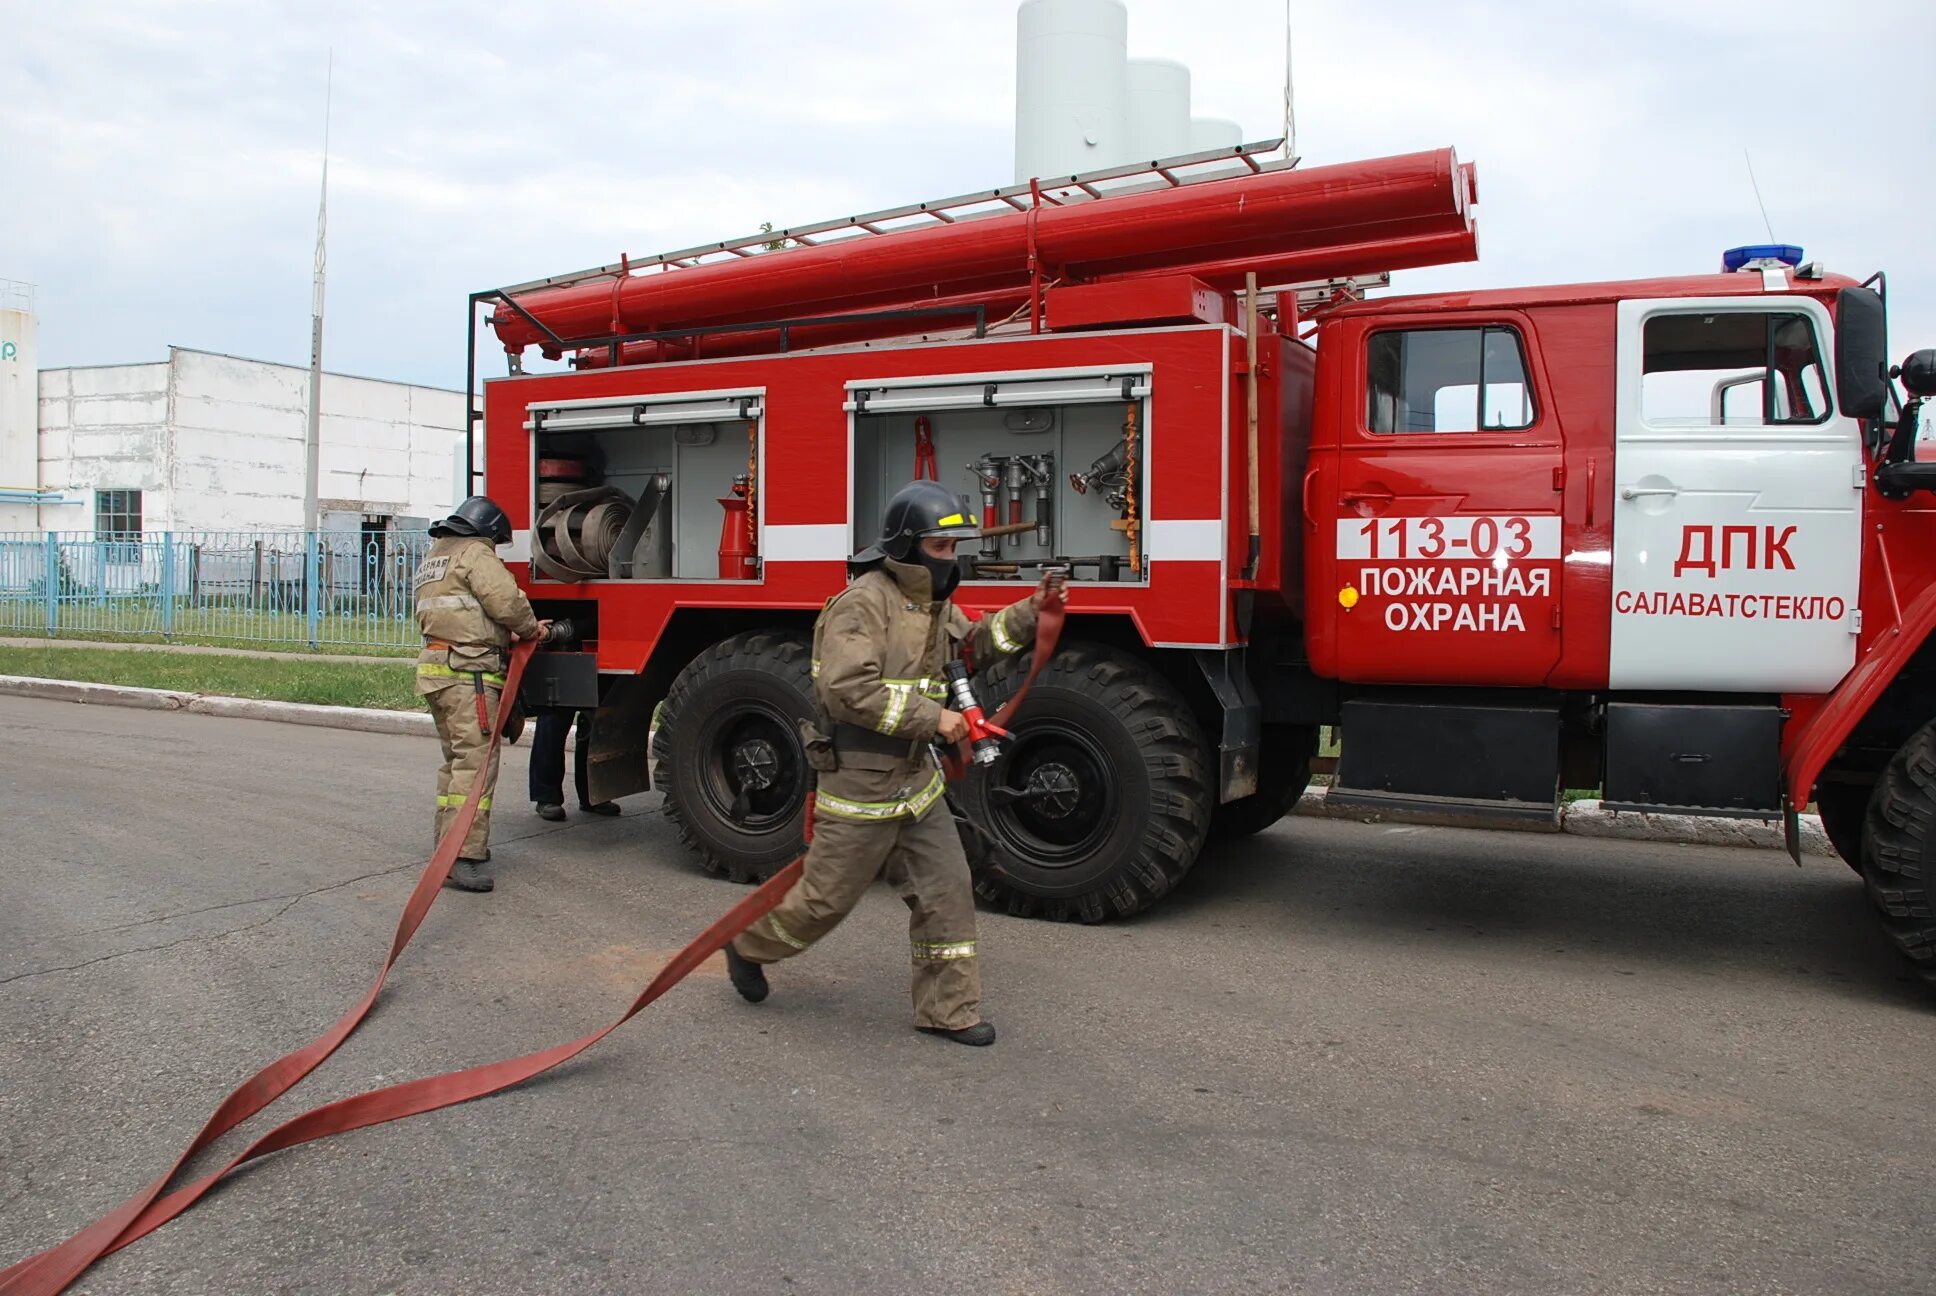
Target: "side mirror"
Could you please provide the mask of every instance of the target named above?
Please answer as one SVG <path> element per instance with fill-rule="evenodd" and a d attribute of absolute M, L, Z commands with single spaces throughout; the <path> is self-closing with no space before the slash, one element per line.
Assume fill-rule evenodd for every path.
<path fill-rule="evenodd" d="M 1838 293 L 1835 359 L 1838 403 L 1843 416 L 1874 421 L 1883 417 L 1889 392 L 1885 308 L 1881 296 L 1868 288 L 1845 288 Z"/>

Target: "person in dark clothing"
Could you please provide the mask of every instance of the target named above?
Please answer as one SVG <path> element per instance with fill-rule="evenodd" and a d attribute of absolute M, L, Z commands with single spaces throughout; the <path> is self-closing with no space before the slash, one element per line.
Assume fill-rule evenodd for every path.
<path fill-rule="evenodd" d="M 561 822 L 566 819 L 563 790 L 566 739 L 575 722 L 577 734 L 573 761 L 575 791 L 581 811 L 613 817 L 622 812 L 613 802 L 591 804 L 588 793 L 589 744 L 594 709 L 560 710 L 539 710 L 533 718 L 533 742 L 528 768 L 528 791 L 538 816 L 548 821 Z M 556 634 L 558 646 L 569 652 L 583 649 L 579 637 L 568 620 Z"/>
<path fill-rule="evenodd" d="M 590 803 L 587 785 L 589 744 L 592 711 L 546 710 L 535 715 L 533 743 L 529 765 L 529 794 L 539 816 L 550 821 L 564 821 L 567 816 L 564 808 L 563 785 L 566 737 L 575 719 L 577 726 L 573 765 L 575 790 L 580 809 L 589 813 L 608 816 L 621 814 L 620 808 L 614 802 Z"/>

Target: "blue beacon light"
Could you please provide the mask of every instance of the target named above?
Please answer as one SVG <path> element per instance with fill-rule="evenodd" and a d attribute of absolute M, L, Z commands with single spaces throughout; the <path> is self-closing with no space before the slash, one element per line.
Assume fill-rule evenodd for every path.
<path fill-rule="evenodd" d="M 1756 262 L 1777 262 L 1793 268 L 1800 265 L 1803 257 L 1803 248 L 1797 245 L 1771 243 L 1765 244 L 1745 245 L 1727 249 L 1723 253 L 1722 259 L 1723 271 L 1729 273 L 1736 272 Z"/>

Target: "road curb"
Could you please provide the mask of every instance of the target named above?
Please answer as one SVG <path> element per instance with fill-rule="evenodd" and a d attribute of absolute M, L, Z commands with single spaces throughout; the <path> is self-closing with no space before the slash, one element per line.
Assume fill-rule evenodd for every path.
<path fill-rule="evenodd" d="M 192 713 L 235 718 L 266 720 L 356 731 L 414 736 L 436 736 L 435 725 L 429 713 L 339 707 L 206 695 L 195 697 L 186 708 Z"/>
<path fill-rule="evenodd" d="M 154 710 L 185 710 L 195 698 L 193 694 L 175 691 L 21 676 L 0 676 L 0 694 L 4 694 L 95 705 L 109 705 Z"/>
<path fill-rule="evenodd" d="M 428 713 L 340 707 L 294 703 L 21 676 L 0 676 L 0 694 L 91 704 L 186 712 L 220 717 L 252 719 L 394 735 L 435 736 L 435 725 Z"/>
<path fill-rule="evenodd" d="M 1606 809 L 1600 801 L 1586 800 L 1567 807 L 1563 830 L 1576 835 L 1601 838 L 1675 842 L 1694 845 L 1732 846 L 1786 850 L 1784 827 L 1780 820 L 1664 815 Z M 1802 854 L 1836 857 L 1817 815 L 1797 816 Z"/>
<path fill-rule="evenodd" d="M 1571 835 L 1670 844 L 1716 846 L 1786 850 L 1782 821 L 1654 814 L 1606 809 L 1598 800 L 1582 800 L 1563 807 L 1558 831 Z M 1293 813 L 1303 816 L 1371 822 L 1424 822 L 1409 817 L 1328 804 L 1325 787 L 1313 787 L 1304 794 Z M 1798 816 L 1802 854 L 1838 858 L 1817 815 Z M 1545 832 L 1553 829 L 1503 819 L 1477 826 L 1500 830 Z"/>

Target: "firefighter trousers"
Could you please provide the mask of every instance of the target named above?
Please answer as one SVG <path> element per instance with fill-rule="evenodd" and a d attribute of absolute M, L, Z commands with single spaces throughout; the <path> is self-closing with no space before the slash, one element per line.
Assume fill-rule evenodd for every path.
<path fill-rule="evenodd" d="M 819 816 L 803 867 L 803 874 L 775 909 L 734 940 L 738 952 L 755 963 L 771 963 L 802 953 L 845 919 L 875 880 L 884 875 L 909 906 L 912 949 L 912 998 L 916 1025 L 955 1030 L 980 1022 L 980 983 L 976 943 L 976 915 L 971 875 L 952 816 L 944 802 L 929 807 L 923 816 L 866 823 Z"/>
<path fill-rule="evenodd" d="M 488 734 L 479 719 L 478 692 L 480 686 L 488 716 L 497 717 L 502 688 L 468 676 L 425 695 L 443 747 L 444 761 L 438 772 L 435 827 L 435 840 L 440 840 L 475 785 L 482 783 L 477 813 L 459 853 L 462 859 L 489 860 L 489 826 L 493 792 L 498 770 L 498 756 L 489 752 Z"/>

